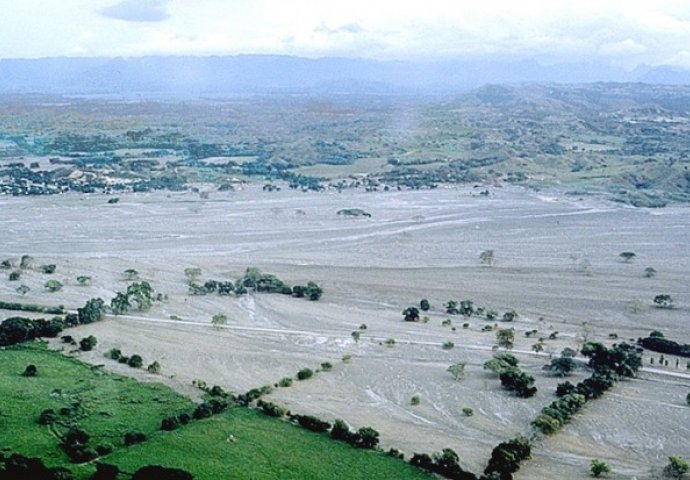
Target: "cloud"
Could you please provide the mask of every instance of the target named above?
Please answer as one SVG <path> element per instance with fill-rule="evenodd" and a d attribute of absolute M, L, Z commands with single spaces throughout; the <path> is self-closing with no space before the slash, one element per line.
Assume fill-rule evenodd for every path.
<path fill-rule="evenodd" d="M 101 15 L 107 17 L 130 22 L 159 22 L 165 20 L 170 17 L 166 9 L 169 0 L 123 0 L 118 3 L 100 10 Z"/>
<path fill-rule="evenodd" d="M 330 35 L 342 33 L 355 34 L 360 33 L 364 31 L 363 27 L 357 23 L 350 23 L 339 26 L 334 28 L 330 27 L 324 23 L 322 23 L 313 29 L 314 33 L 324 33 Z"/>

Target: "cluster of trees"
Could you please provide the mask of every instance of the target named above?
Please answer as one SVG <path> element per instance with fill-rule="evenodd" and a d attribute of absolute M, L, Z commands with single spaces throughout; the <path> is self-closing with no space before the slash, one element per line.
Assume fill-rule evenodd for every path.
<path fill-rule="evenodd" d="M 445 448 L 440 452 L 436 452 L 431 455 L 425 454 L 414 453 L 409 462 L 412 465 L 427 471 L 436 473 L 450 479 L 459 480 L 475 480 L 478 478 L 473 473 L 465 471 L 459 464 L 459 457 L 455 451 L 449 448 Z"/>
<path fill-rule="evenodd" d="M 495 310 L 485 308 L 480 306 L 478 307 L 474 305 L 473 301 L 469 300 L 463 300 L 459 302 L 454 300 L 451 300 L 446 303 L 446 313 L 451 315 L 460 314 L 466 317 L 475 316 L 484 318 L 489 321 L 494 321 L 500 319 L 507 322 L 514 321 L 518 316 L 517 312 L 511 309 L 505 312 L 501 315 Z"/>
<path fill-rule="evenodd" d="M 40 319 L 32 319 L 21 317 L 10 317 L 0 324 L 0 346 L 8 346 L 41 337 L 56 338 L 66 326 L 64 319 L 57 317 L 50 320 Z"/>
<path fill-rule="evenodd" d="M 274 293 L 289 295 L 299 298 L 305 297 L 313 301 L 319 300 L 323 293 L 323 289 L 313 281 L 309 281 L 306 285 L 296 285 L 292 287 L 281 280 L 274 275 L 263 273 L 257 268 L 248 266 L 243 277 L 235 281 L 225 281 L 209 280 L 201 284 L 196 280 L 201 274 L 201 270 L 197 267 L 190 267 L 184 270 L 188 280 L 189 292 L 193 295 L 205 295 L 215 293 L 222 295 L 228 295 L 234 292 L 237 296 L 245 294 L 250 290 L 257 292 Z"/>
<path fill-rule="evenodd" d="M 586 404 L 587 400 L 585 396 L 579 393 L 569 393 L 562 396 L 548 406 L 543 408 L 540 414 L 530 423 L 534 428 L 545 434 L 553 434 L 569 421 L 571 417 L 581 409 Z"/>
<path fill-rule="evenodd" d="M 4 454 L 0 453 L 0 477 L 4 480 L 24 480 L 28 479 L 37 480 L 72 480 L 74 477 L 69 469 L 62 467 L 48 468 L 41 459 L 28 457 L 18 454 L 12 454 L 6 458 Z"/>
<path fill-rule="evenodd" d="M 531 452 L 531 443 L 529 439 L 523 436 L 519 436 L 511 440 L 501 443 L 492 450 L 491 457 L 485 470 L 483 479 L 490 480 L 497 479 L 512 479 L 512 474 L 519 470 L 521 461 L 530 458 Z"/>
<path fill-rule="evenodd" d="M 661 353 L 669 354 L 686 357 L 690 357 L 690 344 L 680 344 L 674 341 L 664 338 L 663 335 L 651 335 L 645 339 L 639 338 L 637 344 L 646 349 Z"/>
<path fill-rule="evenodd" d="M 522 398 L 528 398 L 532 396 L 537 392 L 537 388 L 533 386 L 535 380 L 532 376 L 522 371 L 518 366 L 518 359 L 513 355 L 505 352 L 501 352 L 494 355 L 493 358 L 484 363 L 483 368 L 489 370 L 498 374 L 502 385 L 505 389 L 513 392 L 518 396 Z"/>
<path fill-rule="evenodd" d="M 126 364 L 130 367 L 135 368 L 141 368 L 144 363 L 143 359 L 139 354 L 134 354 L 130 356 L 124 356 L 120 350 L 116 348 L 112 348 L 107 352 L 105 353 L 105 357 L 120 362 L 118 363 Z M 160 364 L 156 361 L 155 361 L 146 368 L 151 373 L 160 373 Z"/>
<path fill-rule="evenodd" d="M 31 319 L 20 317 L 13 317 L 6 320 L 0 325 L 0 346 L 7 346 L 42 337 L 54 338 L 58 336 L 64 328 L 76 326 L 82 324 L 86 324 L 101 320 L 105 313 L 105 306 L 103 300 L 97 298 L 88 300 L 85 305 L 77 310 L 77 314 L 67 314 L 65 318 L 55 317 L 51 320 L 39 319 Z"/>
<path fill-rule="evenodd" d="M 634 377 L 636 373 L 642 365 L 641 356 L 635 347 L 626 343 L 615 344 L 609 349 L 600 343 L 594 342 L 589 342 L 584 344 L 581 351 L 583 355 L 589 359 L 589 366 L 594 369 L 596 373 L 616 375 L 623 377 Z"/>
<path fill-rule="evenodd" d="M 113 314 L 117 315 L 124 314 L 133 309 L 140 311 L 148 311 L 151 307 L 154 299 L 153 296 L 154 290 L 147 280 L 130 284 L 125 292 L 117 292 L 116 296 L 111 300 L 110 305 Z"/>
<path fill-rule="evenodd" d="M 23 311 L 50 314 L 55 315 L 61 315 L 65 314 L 65 310 L 63 306 L 59 306 L 55 307 L 13 302 L 8 302 L 0 301 L 0 309 L 6 310 Z"/>
<path fill-rule="evenodd" d="M 375 449 L 379 443 L 379 432 L 370 427 L 362 427 L 355 432 L 351 431 L 347 423 L 340 419 L 336 419 L 330 431 L 330 435 L 333 439 L 346 442 L 356 448 L 367 449 Z"/>

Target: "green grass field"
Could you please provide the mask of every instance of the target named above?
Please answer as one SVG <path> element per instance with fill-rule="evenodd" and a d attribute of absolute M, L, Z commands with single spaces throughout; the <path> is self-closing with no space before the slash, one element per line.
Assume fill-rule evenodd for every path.
<path fill-rule="evenodd" d="M 173 432 L 160 431 L 160 422 L 164 417 L 184 411 L 191 413 L 193 403 L 165 386 L 138 382 L 132 379 L 105 373 L 100 369 L 48 349 L 41 342 L 30 343 L 0 350 L 0 453 L 15 453 L 42 458 L 48 466 L 68 466 L 79 480 L 88 478 L 94 469 L 92 465 L 74 466 L 60 449 L 58 436 L 71 424 L 77 425 L 91 435 L 90 446 L 109 444 L 115 451 L 99 460 L 120 467 L 122 471 L 133 472 L 141 466 L 155 464 L 184 469 L 194 474 L 196 479 L 344 479 L 433 478 L 401 461 L 377 452 L 359 450 L 277 419 L 264 416 L 257 411 L 237 407 L 208 419 L 193 422 Z M 38 425 L 37 420 L 43 409 L 70 409 L 67 415 L 58 414 L 58 424 L 53 427 Z M 133 431 L 146 433 L 148 439 L 145 443 L 124 447 L 123 434 Z M 37 377 L 25 377 L 21 374 L 29 363 L 38 368 Z M 229 434 L 236 438 L 235 442 L 227 441 Z"/>

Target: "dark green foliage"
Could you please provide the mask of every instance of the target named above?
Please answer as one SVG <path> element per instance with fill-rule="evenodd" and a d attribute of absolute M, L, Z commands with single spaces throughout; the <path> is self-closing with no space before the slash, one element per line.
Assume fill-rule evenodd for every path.
<path fill-rule="evenodd" d="M 103 300 L 99 298 L 93 298 L 88 300 L 85 305 L 77 310 L 78 320 L 79 324 L 88 324 L 102 320 L 105 314 L 105 304 Z"/>
<path fill-rule="evenodd" d="M 543 369 L 553 374 L 561 377 L 570 375 L 577 367 L 576 362 L 572 358 L 568 357 L 559 357 L 551 360 L 550 364 L 545 365 Z"/>
<path fill-rule="evenodd" d="M 502 386 L 506 389 L 514 392 L 519 397 L 524 398 L 528 398 L 536 394 L 537 388 L 533 386 L 534 378 L 530 375 L 516 368 L 511 368 L 499 374 L 499 376 Z"/>
<path fill-rule="evenodd" d="M 63 306 L 53 307 L 30 304 L 25 304 L 14 302 L 8 302 L 0 301 L 0 309 L 9 310 L 25 311 L 58 315 L 64 314 L 65 310 Z"/>
<path fill-rule="evenodd" d="M 404 321 L 409 322 L 418 322 L 420 319 L 420 315 L 419 311 L 420 310 L 415 307 L 407 307 L 407 308 L 403 310 L 402 314 L 404 318 Z"/>
<path fill-rule="evenodd" d="M 316 417 L 308 415 L 296 415 L 293 417 L 297 422 L 298 424 L 304 428 L 314 432 L 325 432 L 331 428 L 331 424 Z"/>
<path fill-rule="evenodd" d="M 331 438 L 342 441 L 350 442 L 353 434 L 350 429 L 346 422 L 340 419 L 336 419 L 333 424 L 330 434 Z"/>
<path fill-rule="evenodd" d="M 135 355 L 130 356 L 127 362 L 127 366 L 134 368 L 141 368 L 143 365 L 143 361 L 142 357 L 137 354 L 133 354 Z"/>
<path fill-rule="evenodd" d="M 667 294 L 659 294 L 654 297 L 653 302 L 658 308 L 669 309 L 673 308 L 673 300 L 671 296 Z"/>
<path fill-rule="evenodd" d="M 5 459 L 0 458 L 0 460 L 4 460 L 4 470 L 0 470 L 0 478 L 3 480 L 72 480 L 73 476 L 69 470 L 65 468 L 50 468 L 46 467 L 41 459 L 37 458 L 31 458 L 16 454 L 12 454 L 9 458 Z"/>
<path fill-rule="evenodd" d="M 80 349 L 83 351 L 90 351 L 97 345 L 97 341 L 96 337 L 92 336 L 87 336 L 89 337 L 82 338 L 79 343 Z"/>
<path fill-rule="evenodd" d="M 634 346 L 624 343 L 616 344 L 610 349 L 599 343 L 589 342 L 582 346 L 582 354 L 589 359 L 589 366 L 598 371 L 604 371 L 608 370 L 620 376 L 629 377 L 634 377 L 636 373 L 642 365 L 641 357 Z"/>
<path fill-rule="evenodd" d="M 116 348 L 112 348 L 105 354 L 106 358 L 108 358 L 114 360 L 119 360 L 122 356 L 122 354 L 120 350 Z"/>
<path fill-rule="evenodd" d="M 32 364 L 31 364 L 27 366 L 22 374 L 22 376 L 27 377 L 33 377 L 37 375 L 38 371 L 36 366 Z"/>
<path fill-rule="evenodd" d="M 484 472 L 487 476 L 497 472 L 501 479 L 506 478 L 512 478 L 512 473 L 519 471 L 521 461 L 529 458 L 531 454 L 531 442 L 525 437 L 519 436 L 514 439 L 501 443 L 493 449 L 490 460 Z"/>
<path fill-rule="evenodd" d="M 556 396 L 561 397 L 567 394 L 573 393 L 574 392 L 576 387 L 571 383 L 567 380 L 566 382 L 558 384 L 556 390 Z"/>
<path fill-rule="evenodd" d="M 279 418 L 284 417 L 289 415 L 290 413 L 286 408 L 275 404 L 271 402 L 266 402 L 260 399 L 257 404 L 258 408 L 266 415 Z"/>
<path fill-rule="evenodd" d="M 128 447 L 132 445 L 145 442 L 147 438 L 145 434 L 141 432 L 127 432 L 124 436 L 124 445 Z"/>
<path fill-rule="evenodd" d="M 420 302 L 420 309 L 423 311 L 428 311 L 430 308 L 430 304 L 428 300 L 426 299 L 422 299 Z"/>
<path fill-rule="evenodd" d="M 118 467 L 114 465 L 111 465 L 98 462 L 96 465 L 96 471 L 93 475 L 90 480 L 117 480 L 118 475 L 120 472 Z"/>
<path fill-rule="evenodd" d="M 19 280 L 21 276 L 21 272 L 17 271 L 14 271 L 9 274 L 8 279 L 10 281 L 17 281 Z"/>
<path fill-rule="evenodd" d="M 214 398 L 206 402 L 204 402 L 198 405 L 195 409 L 192 416 L 194 419 L 198 420 L 211 417 L 212 415 L 220 413 L 224 411 L 228 408 L 228 402 L 223 399 Z"/>
<path fill-rule="evenodd" d="M 178 417 L 174 416 L 170 417 L 168 417 L 164 418 L 161 422 L 161 430 L 166 431 L 172 431 L 178 428 L 180 424 Z"/>
<path fill-rule="evenodd" d="M 63 450 L 68 456 L 73 463 L 82 463 L 91 460 L 97 456 L 97 453 L 92 449 L 88 445 L 91 436 L 78 427 L 73 427 L 63 437 L 60 445 Z"/>
<path fill-rule="evenodd" d="M 11 317 L 0 324 L 0 346 L 7 346 L 12 345 L 41 337 L 57 337 L 64 327 L 64 323 L 59 317 L 51 320 L 35 319 L 37 320 L 20 317 Z"/>
<path fill-rule="evenodd" d="M 44 409 L 40 414 L 37 422 L 41 425 L 50 425 L 54 423 L 56 419 L 56 412 L 52 409 Z"/>
<path fill-rule="evenodd" d="M 193 475 L 181 469 L 170 468 L 159 466 L 147 466 L 141 468 L 134 473 L 131 480 L 194 480 Z"/>
<path fill-rule="evenodd" d="M 56 270 L 56 265 L 54 264 L 48 264 L 46 265 L 42 265 L 40 268 L 41 271 L 46 274 L 53 274 Z"/>
<path fill-rule="evenodd" d="M 424 454 L 414 453 L 409 462 L 411 465 L 424 470 L 436 473 L 446 478 L 457 480 L 476 480 L 477 477 L 473 474 L 462 469 L 459 464 L 459 458 L 456 452 L 449 448 L 445 448 L 442 452 L 437 452 L 432 455 Z"/>
<path fill-rule="evenodd" d="M 357 448 L 368 449 L 374 449 L 378 445 L 379 441 L 379 433 L 374 429 L 370 427 L 362 427 L 350 438 L 350 443 Z"/>
<path fill-rule="evenodd" d="M 646 338 L 638 340 L 638 344 L 644 348 L 650 350 L 661 353 L 669 354 L 686 357 L 690 357 L 690 344 L 680 344 L 674 341 L 663 338 L 663 336 L 649 334 L 651 335 Z"/>
<path fill-rule="evenodd" d="M 305 293 L 310 301 L 316 301 L 320 299 L 323 293 L 323 289 L 317 284 L 315 282 L 309 281 L 307 285 Z"/>
<path fill-rule="evenodd" d="M 312 377 L 314 373 L 312 369 L 306 368 L 302 368 L 304 369 L 299 370 L 297 374 L 297 379 L 300 380 L 304 380 L 308 379 Z"/>
<path fill-rule="evenodd" d="M 571 393 L 563 396 L 546 407 L 542 409 L 541 413 L 536 419 L 532 421 L 532 426 L 539 430 L 545 434 L 550 434 L 554 433 L 562 427 L 576 413 L 586 404 L 587 400 L 584 395 L 577 393 Z"/>
<path fill-rule="evenodd" d="M 250 390 L 243 394 L 240 394 L 237 398 L 237 403 L 240 405 L 247 406 L 254 401 L 259 399 L 263 396 L 268 394 L 272 392 L 273 388 L 268 385 L 260 387 L 254 388 Z"/>

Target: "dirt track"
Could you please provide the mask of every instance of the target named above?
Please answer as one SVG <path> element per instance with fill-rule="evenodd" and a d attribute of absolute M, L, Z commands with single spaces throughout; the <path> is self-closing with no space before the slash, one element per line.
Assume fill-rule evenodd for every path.
<path fill-rule="evenodd" d="M 528 352 L 535 339 L 524 337 L 524 331 L 538 329 L 542 337 L 558 331 L 558 339 L 545 341 L 547 354 L 575 345 L 585 332 L 592 339 L 608 342 L 608 333 L 617 333 L 620 339 L 637 338 L 656 328 L 679 341 L 690 342 L 687 320 L 690 277 L 690 209 L 678 207 L 660 210 L 631 209 L 594 200 L 582 201 L 540 196 L 517 189 L 495 189 L 490 199 L 474 196 L 471 189 L 444 189 L 422 192 L 315 194 L 249 191 L 211 194 L 209 201 L 190 194 L 127 195 L 111 206 L 103 196 L 19 198 L 0 197 L 0 223 L 4 228 L 2 244 L 5 256 L 33 255 L 38 263 L 58 263 L 56 277 L 66 283 L 62 292 L 50 294 L 40 288 L 47 276 L 28 271 L 20 281 L 33 288 L 24 300 L 75 307 L 94 295 L 108 299 L 126 285 L 121 272 L 132 267 L 170 298 L 142 316 L 152 321 L 116 317 L 72 332 L 76 336 L 95 334 L 99 340 L 98 351 L 83 357 L 130 375 L 132 370 L 104 359 L 102 353 L 113 347 L 162 363 L 165 381 L 193 396 L 192 380 L 199 379 L 239 392 L 293 375 L 302 367 L 318 368 L 322 361 L 334 363 L 334 369 L 271 394 L 271 399 L 301 413 L 344 419 L 355 427 L 370 425 L 381 431 L 383 443 L 411 453 L 452 447 L 471 470 L 482 470 L 493 445 L 529 430 L 529 421 L 551 400 L 558 380 L 541 373 L 545 357 L 519 353 L 523 368 L 537 377 L 538 395 L 530 400 L 516 400 L 500 389 L 499 382 L 480 367 L 490 357 L 495 334 L 479 331 L 487 322 L 473 317 L 465 330 L 463 317 L 451 317 L 455 331 L 441 325 L 444 301 L 468 299 L 503 312 L 511 307 L 519 312 L 515 350 Z M 602 399 L 592 403 L 560 433 L 541 442 L 516 478 L 584 478 L 591 458 L 600 457 L 612 466 L 615 478 L 647 478 L 672 455 L 690 453 L 690 409 L 683 405 L 690 383 L 671 358 L 670 367 L 654 367 L 677 377 L 649 370 L 634 381 L 621 383 Z M 201 266 L 204 279 L 237 279 L 247 266 L 256 266 L 290 283 L 319 282 L 327 293 L 316 303 L 278 295 L 254 295 L 246 297 L 187 296 L 183 269 L 188 266 Z M 399 312 L 426 296 L 432 304 L 428 323 L 405 324 Z M 649 307 L 656 293 L 668 293 L 676 299 L 677 309 L 665 311 Z M 451 363 L 467 361 L 467 377 L 456 383 L 445 370 Z M 15 282 L 0 281 L 0 299 L 20 301 Z M 341 218 L 336 211 L 355 207 L 371 212 L 372 218 Z M 230 328 L 219 330 L 209 326 L 212 314 L 226 312 Z M 494 267 L 479 265 L 478 254 L 488 248 L 497 253 Z M 94 278 L 92 287 L 78 287 L 75 278 L 86 273 Z M 638 257 L 630 264 L 619 261 L 619 252 L 633 250 Z M 364 322 L 367 326 L 356 343 L 349 334 Z M 643 278 L 644 267 L 652 266 L 660 273 L 654 278 Z M 642 308 L 633 314 L 629 303 L 636 298 Z M 443 351 L 442 342 L 454 340 L 456 348 Z M 463 406 L 475 409 L 474 417 L 463 417 Z M 422 397 L 420 406 L 409 405 L 413 394 Z M 397 340 L 393 348 L 380 344 L 389 337 Z M 342 354 L 353 355 L 350 364 L 341 363 Z"/>

